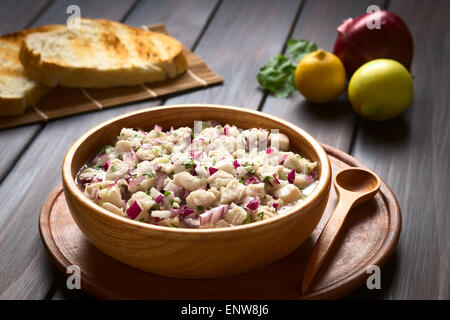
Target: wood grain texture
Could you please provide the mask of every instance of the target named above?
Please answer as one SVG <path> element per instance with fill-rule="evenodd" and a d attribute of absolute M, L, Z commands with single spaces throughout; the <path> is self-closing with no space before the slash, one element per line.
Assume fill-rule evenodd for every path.
<path fill-rule="evenodd" d="M 51 0 L 25 0 L 20 2 L 13 0 L 4 0 L 1 2 L 0 19 L 0 34 L 10 33 L 19 31 L 24 28 L 28 27 L 33 20 L 38 17 L 41 12 L 45 10 L 46 6 L 50 4 Z"/>
<path fill-rule="evenodd" d="M 307 102 L 301 94 L 295 91 L 289 99 L 280 99 L 273 96 L 268 96 L 263 106 L 262 111 L 288 119 L 309 132 L 321 142 L 334 146 L 342 150 L 349 151 L 353 131 L 356 123 L 357 117 L 352 110 L 345 93 L 334 103 L 319 105 Z M 368 5 L 376 4 L 382 7 L 384 1 L 360 0 L 345 0 L 341 1 L 326 0 L 322 1 L 307 1 L 303 7 L 298 21 L 292 34 L 292 38 L 299 39 L 305 39 L 316 42 L 319 47 L 331 52 L 337 35 L 336 29 L 342 21 L 349 17 L 359 16 L 365 13 Z M 271 58 L 275 55 L 267 55 L 265 61 Z"/>
<path fill-rule="evenodd" d="M 19 4 L 13 0 L 6 1 L 2 1 L 0 13 L 0 34 L 13 33 L 29 26 L 36 17 L 37 17 L 50 1 L 46 1 L 42 0 L 38 1 L 30 0 L 23 1 Z M 23 130 L 5 130 L 0 135 L 0 150 L 4 150 L 0 159 L 0 182 L 9 169 L 14 165 L 14 160 L 20 152 L 20 151 L 32 138 L 38 130 L 40 126 L 31 126 L 30 128 Z"/>
<path fill-rule="evenodd" d="M 283 1 L 261 0 L 257 1 L 245 0 L 228 0 L 222 2 L 213 20 L 212 20 L 195 51 L 211 68 L 225 79 L 224 85 L 213 87 L 208 89 L 169 99 L 167 104 L 173 104 L 197 102 L 204 103 L 215 103 L 247 107 L 254 109 L 258 107 L 262 97 L 262 92 L 257 89 L 256 75 L 260 66 L 266 62 L 267 58 L 277 55 L 283 46 L 285 39 L 299 7 L 301 1 L 289 0 Z"/>
<path fill-rule="evenodd" d="M 380 193 L 363 205 L 354 209 L 337 241 L 337 245 L 331 252 L 307 295 L 300 295 L 301 281 L 307 259 L 320 232 L 334 208 L 337 201 L 337 194 L 333 191 L 321 222 L 307 242 L 287 257 L 269 266 L 244 274 L 227 278 L 203 280 L 194 280 L 165 278 L 142 272 L 119 263 L 101 252 L 91 244 L 76 225 L 69 212 L 60 186 L 54 189 L 47 199 L 42 209 L 40 219 L 40 230 L 46 247 L 64 277 L 67 265 L 74 264 L 80 266 L 82 281 L 81 288 L 100 298 L 177 299 L 292 299 L 335 298 L 343 296 L 365 282 L 368 276 L 366 269 L 371 264 L 383 265 L 392 253 L 399 236 L 401 221 L 399 208 L 394 196 L 386 185 L 382 184 Z M 331 147 L 324 146 L 330 157 L 334 172 L 350 166 L 364 166 L 360 162 L 346 154 Z M 64 290 L 64 283 L 54 299 L 72 298 L 77 299 L 91 298 L 87 295 L 83 295 L 77 290 Z"/>
<path fill-rule="evenodd" d="M 52 284 L 54 279 L 54 269 L 46 267 L 44 263 L 36 265 L 36 269 L 24 273 L 30 261 L 37 257 L 47 259 L 41 250 L 42 246 L 38 239 L 38 231 L 36 227 L 37 215 L 46 195 L 61 181 L 60 170 L 63 158 L 73 141 L 83 133 L 96 124 L 122 113 L 161 103 L 161 101 L 155 101 L 151 103 L 145 102 L 68 118 L 53 122 L 49 122 L 23 153 L 13 169 L 6 177 L 0 186 L 0 201 L 3 205 L 0 211 L 0 257 L 0 267 L 4 276 L 0 277 L 0 297 L 22 298 L 27 297 L 38 299 L 44 297 Z M 180 11 L 190 16 L 190 20 L 202 19 L 205 23 L 214 5 L 213 3 L 189 12 L 184 10 L 182 5 L 172 7 L 173 14 L 180 15 Z M 117 5 L 107 2 L 101 2 L 106 6 L 105 11 L 113 10 L 109 7 L 116 7 L 116 17 L 102 16 L 119 21 L 121 16 L 127 12 L 129 6 L 124 6 L 120 0 Z M 151 10 L 163 2 L 148 2 L 146 9 L 148 21 L 162 21 L 162 17 L 152 15 L 159 10 Z M 80 7 L 84 8 L 86 15 L 91 11 L 86 8 L 92 2 L 88 1 Z M 186 29 L 187 33 L 199 34 L 201 29 Z M 11 285 L 15 282 L 26 289 L 18 290 Z M 54 5 L 59 5 L 64 11 L 66 7 L 58 1 Z M 22 262 L 17 265 L 8 263 L 16 260 Z M 93 12 L 89 15 L 95 16 L 103 14 Z M 133 24 L 132 20 L 126 19 L 125 23 Z M 183 43 L 189 47 L 194 43 Z M 51 14 L 47 19 L 53 19 Z"/>
<path fill-rule="evenodd" d="M 388 8 L 402 17 L 410 29 L 415 43 L 415 50 L 412 68 L 415 90 L 414 101 L 404 115 L 397 119 L 384 123 L 360 122 L 360 127 L 354 148 L 354 155 L 369 165 L 387 181 L 398 197 L 404 216 L 404 226 L 398 249 L 395 267 L 385 276 L 393 278 L 391 285 L 383 290 L 382 298 L 409 299 L 450 299 L 450 281 L 448 264 L 450 260 L 450 219 L 449 215 L 450 199 L 448 192 L 450 185 L 449 157 L 450 153 L 450 121 L 449 102 L 450 83 L 448 79 L 450 67 L 450 30 L 448 26 L 448 15 L 450 11 L 450 2 L 445 0 L 424 2 L 391 0 Z"/>

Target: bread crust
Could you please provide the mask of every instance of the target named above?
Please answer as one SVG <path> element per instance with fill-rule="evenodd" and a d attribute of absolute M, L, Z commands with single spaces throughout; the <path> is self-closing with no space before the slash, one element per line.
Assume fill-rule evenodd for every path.
<path fill-rule="evenodd" d="M 182 46 L 177 40 L 166 35 L 135 28 L 119 23 L 106 20 L 82 19 L 82 29 L 86 27 L 102 29 L 100 34 L 105 57 L 115 62 L 107 68 L 100 68 L 95 65 L 76 63 L 71 64 L 70 61 L 60 61 L 47 58 L 45 53 L 33 47 L 31 37 L 40 36 L 35 34 L 25 38 L 20 51 L 20 60 L 28 77 L 51 87 L 58 85 L 69 87 L 102 88 L 121 86 L 130 86 L 144 83 L 162 81 L 168 78 L 173 78 L 187 70 L 187 63 Z M 76 35 L 76 40 L 72 41 L 72 50 L 76 44 L 82 55 L 89 56 L 89 48 L 82 47 L 84 34 L 82 32 Z M 134 46 L 135 50 L 131 50 L 129 43 L 124 44 L 124 35 L 119 35 L 117 30 L 125 34 Z M 67 32 L 67 36 L 71 32 L 58 30 L 43 33 L 49 37 L 56 36 L 58 32 Z M 129 60 L 138 61 L 130 64 Z M 164 48 L 170 48 L 165 53 Z M 124 59 L 127 54 L 129 59 Z M 93 56 L 98 52 L 94 51 Z M 133 60 L 129 57 L 133 55 Z M 73 50 L 74 54 L 78 53 Z"/>
<path fill-rule="evenodd" d="M 55 25 L 46 26 L 28 29 L 18 32 L 4 35 L 0 37 L 0 61 L 3 61 L 0 71 L 0 81 L 3 85 L 0 88 L 0 116 L 14 116 L 22 114 L 27 107 L 36 103 L 51 89 L 40 83 L 28 79 L 20 62 L 19 55 L 21 46 L 24 39 L 27 35 L 36 32 L 44 32 L 57 29 Z M 17 85 L 22 82 L 23 87 Z"/>

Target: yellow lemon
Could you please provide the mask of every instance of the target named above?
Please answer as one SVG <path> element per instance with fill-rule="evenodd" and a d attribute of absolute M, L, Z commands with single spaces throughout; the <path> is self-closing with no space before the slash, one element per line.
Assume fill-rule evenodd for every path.
<path fill-rule="evenodd" d="M 300 61 L 296 69 L 295 76 L 295 84 L 299 92 L 308 100 L 315 103 L 326 103 L 335 101 L 345 88 L 346 82 L 346 76 L 345 69 L 340 59 L 333 54 L 320 49 L 307 55 Z"/>
<path fill-rule="evenodd" d="M 400 63 L 394 60 L 388 59 L 375 59 L 361 66 L 353 75 L 349 83 L 348 90 L 348 97 L 354 109 L 358 114 L 367 119 L 380 121 L 391 119 L 399 115 L 407 109 L 413 98 L 414 91 L 413 80 L 407 69 Z"/>

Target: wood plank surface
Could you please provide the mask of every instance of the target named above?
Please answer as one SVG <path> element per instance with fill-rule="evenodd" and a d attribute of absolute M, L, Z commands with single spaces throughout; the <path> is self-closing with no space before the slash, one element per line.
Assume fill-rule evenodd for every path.
<path fill-rule="evenodd" d="M 8 1 L 2 1 L 2 10 L 0 10 L 0 33 L 1 35 L 18 31 L 31 25 L 32 23 L 39 15 L 49 5 L 51 1 L 47 0 L 41 0 L 37 1 L 33 0 L 27 0 L 23 1 L 18 4 L 17 1 L 10 0 Z M 0 150 L 3 150 L 2 155 L 0 158 L 0 181 L 1 181 L 9 168 L 11 168 L 15 159 L 18 155 L 25 144 L 32 139 L 38 128 L 38 126 L 31 126 L 30 128 L 23 130 L 5 130 L 0 133 Z"/>
<path fill-rule="evenodd" d="M 88 129 L 100 122 L 125 112 L 131 111 L 139 108 L 161 104 L 160 100 L 145 102 L 62 119 L 57 121 L 49 122 L 23 153 L 13 169 L 5 178 L 0 187 L 0 203 L 4 204 L 0 210 L 0 257 L 0 268 L 5 276 L 0 278 L 0 298 L 44 298 L 54 281 L 54 267 L 49 268 L 46 263 L 50 264 L 49 259 L 42 246 L 36 223 L 42 203 L 54 186 L 61 181 L 60 170 L 63 158 L 66 152 L 75 139 Z M 201 32 L 201 25 L 205 24 L 217 2 L 211 1 L 192 1 L 173 0 L 171 4 L 171 13 L 178 17 L 182 14 L 191 16 L 186 21 L 202 20 L 204 24 L 188 25 L 184 31 L 198 36 Z M 162 21 L 165 17 L 154 15 L 165 10 L 155 10 L 158 5 L 166 5 L 165 1 L 147 1 L 140 9 L 147 13 L 147 21 Z M 145 24 L 141 17 L 134 20 L 132 12 L 124 22 L 132 24 Z M 183 3 L 198 4 L 197 10 L 184 11 Z M 41 263 L 37 264 L 35 269 L 26 270 L 30 262 L 40 258 Z M 191 47 L 196 38 L 191 36 L 191 42 L 184 42 L 187 47 Z M 10 262 L 21 261 L 20 266 Z M 92 15 L 89 10 L 85 9 L 86 15 Z M 102 2 L 106 5 L 113 5 L 108 2 Z M 111 19 L 120 20 L 120 16 Z M 122 15 L 128 11 L 124 10 Z"/>
<path fill-rule="evenodd" d="M 346 93 L 343 93 L 337 102 L 321 105 L 310 103 L 299 93 L 295 91 L 292 96 L 287 99 L 281 99 L 271 95 L 266 98 L 262 111 L 287 119 L 309 132 L 320 141 L 348 152 L 357 118 L 348 102 Z M 384 1 L 363 0 L 346 0 L 340 1 L 327 0 L 323 1 L 307 1 L 302 9 L 299 19 L 292 34 L 292 38 L 299 39 L 304 39 L 315 42 L 319 47 L 332 52 L 337 33 L 336 29 L 342 21 L 349 17 L 354 17 L 364 14 L 369 4 L 376 4 L 382 7 Z M 266 60 L 274 56 L 266 56 Z"/>
<path fill-rule="evenodd" d="M 213 103 L 246 107 L 256 109 L 261 101 L 262 93 L 257 87 L 256 76 L 260 66 L 265 62 L 267 58 L 275 55 L 280 52 L 300 4 L 300 1 L 289 0 L 283 1 L 261 0 L 256 1 L 248 0 L 226 0 L 221 4 L 216 15 L 208 27 L 195 51 L 211 68 L 226 80 L 222 85 L 168 99 L 167 104 L 188 103 L 194 102 Z"/>
<path fill-rule="evenodd" d="M 354 156 L 373 168 L 391 187 L 398 198 L 403 216 L 403 225 L 392 274 L 385 275 L 392 278 L 390 285 L 385 291 L 383 298 L 408 299 L 450 299 L 450 282 L 448 265 L 450 260 L 450 220 L 449 216 L 450 198 L 447 193 L 450 188 L 449 156 L 450 152 L 450 122 L 449 101 L 450 83 L 448 77 L 450 66 L 450 33 L 448 15 L 450 11 L 450 2 L 446 0 L 424 1 L 390 0 L 388 9 L 400 15 L 405 21 L 412 33 L 415 45 L 415 51 L 412 69 L 414 78 L 415 94 L 413 103 L 407 112 L 399 118 L 385 123 L 374 123 L 362 120 L 353 151 Z"/>
<path fill-rule="evenodd" d="M 49 176 L 58 175 L 60 166 L 51 163 L 62 157 L 63 153 L 55 153 L 51 141 L 45 140 L 29 145 L 30 140 L 40 131 L 41 125 L 33 125 L 19 128 L 0 133 L 0 149 L 9 151 L 1 154 L 11 160 L 1 162 L 0 173 L 6 169 L 0 176 L 4 177 L 0 189 L 3 193 L 0 199 L 2 206 L 0 210 L 0 269 L 2 273 L 0 280 L 0 299 L 9 299 L 44 298 L 54 281 L 55 269 L 51 264 L 42 246 L 36 224 L 40 203 L 40 197 L 36 195 L 47 186 L 53 185 Z M 67 18 L 66 9 L 69 4 L 78 4 L 84 12 L 89 12 L 89 16 L 101 16 L 113 19 L 120 19 L 125 14 L 134 2 L 130 1 L 101 2 L 85 1 L 70 1 L 56 1 L 33 22 L 32 26 L 36 26 L 49 23 L 63 23 Z M 11 172 L 10 163 L 16 162 Z M 47 176 L 42 175 L 46 172 Z"/>
<path fill-rule="evenodd" d="M 80 7 L 82 16 L 88 16 L 93 18 L 102 17 L 116 20 L 121 19 L 135 2 L 135 0 L 118 1 L 118 0 L 106 2 L 102 1 L 76 0 L 78 1 L 66 0 L 61 0 L 53 2 L 47 7 L 47 2 L 26 0 L 18 5 L 17 1 L 10 0 L 6 1 L 2 1 L 2 9 L 0 12 L 0 19 L 4 19 L 8 23 L 3 31 L 2 22 L 0 22 L 0 34 L 15 31 L 30 27 L 34 27 L 46 24 L 65 23 L 68 17 L 66 11 L 68 6 L 74 4 Z M 24 149 L 40 131 L 43 127 L 42 123 L 22 127 L 5 130 L 0 131 L 0 150 L 6 150 L 0 159 L 0 182 L 2 181 Z M 10 16 L 3 17 L 6 13 L 10 13 Z M 9 20 L 11 15 L 16 20 Z M 17 20 L 17 25 L 12 24 Z M 7 10 L 5 10 L 4 4 Z"/>

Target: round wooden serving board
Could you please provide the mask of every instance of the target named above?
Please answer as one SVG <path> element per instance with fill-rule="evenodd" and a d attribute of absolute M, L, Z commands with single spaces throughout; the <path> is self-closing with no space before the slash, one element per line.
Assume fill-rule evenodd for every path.
<path fill-rule="evenodd" d="M 364 284 L 370 273 L 366 273 L 369 265 L 382 266 L 389 258 L 393 252 L 398 240 L 401 228 L 401 212 L 394 194 L 383 181 L 379 193 L 371 200 L 352 210 L 332 250 L 316 276 L 307 294 L 301 295 L 301 285 L 304 269 L 317 237 L 337 204 L 337 196 L 333 187 L 322 219 L 310 238 L 292 254 L 273 264 L 241 275 L 225 278 L 198 280 L 167 278 L 143 272 L 123 264 L 104 254 L 88 241 L 74 222 L 67 207 L 61 185 L 55 188 L 44 203 L 39 222 L 41 236 L 45 247 L 60 271 L 65 275 L 68 266 L 75 265 L 80 267 L 82 289 L 96 297 L 106 299 L 334 299 L 344 296 Z M 334 175 L 339 170 L 350 166 L 365 167 L 362 163 L 345 153 L 329 146 L 323 146 L 329 155 Z"/>

